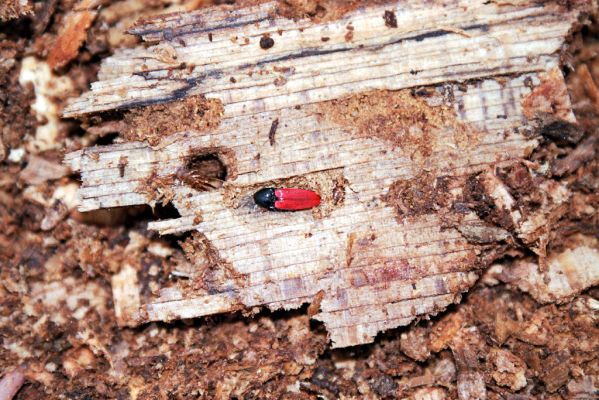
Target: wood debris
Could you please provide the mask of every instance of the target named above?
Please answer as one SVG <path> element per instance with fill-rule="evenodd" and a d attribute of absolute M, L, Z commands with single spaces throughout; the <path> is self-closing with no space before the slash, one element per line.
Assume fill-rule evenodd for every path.
<path fill-rule="evenodd" d="M 499 349 L 493 349 L 490 353 L 490 362 L 495 365 L 495 372 L 493 372 L 493 379 L 500 385 L 510 387 L 513 391 L 517 391 L 527 386 L 526 371 L 526 365 L 522 360 L 507 350 Z"/>
<path fill-rule="evenodd" d="M 31 104 L 31 108 L 35 114 L 36 118 L 39 123 L 35 130 L 35 137 L 31 138 L 27 138 L 26 145 L 28 152 L 35 153 L 51 149 L 56 149 L 59 145 L 59 137 L 64 134 L 65 128 L 65 123 L 60 118 L 60 107 L 52 100 L 57 96 L 64 96 L 70 94 L 73 90 L 73 81 L 67 76 L 56 76 L 52 71 L 48 63 L 31 56 L 23 58 L 18 82 L 25 87 L 32 84 L 35 95 L 35 101 Z"/>
<path fill-rule="evenodd" d="M 465 15 L 456 2 L 445 8 L 441 17 L 436 7 L 419 11 L 418 2 L 404 2 L 402 6 L 400 28 L 388 28 L 381 17 L 388 8 L 374 7 L 348 14 L 343 19 L 328 23 L 314 24 L 307 20 L 294 21 L 272 17 L 276 12 L 276 2 L 236 10 L 217 9 L 160 17 L 132 28 L 131 32 L 150 42 L 164 41 L 146 49 L 125 50 L 106 60 L 93 89 L 65 110 L 65 116 L 119 108 L 126 108 L 175 100 L 189 95 L 200 94 L 223 101 L 228 116 L 260 112 L 313 102 L 334 99 L 348 93 L 374 89 L 397 89 L 435 83 L 496 75 L 537 71 L 549 71 L 551 65 L 557 65 L 556 54 L 566 33 L 576 21 L 577 11 L 568 12 L 553 4 L 543 6 L 503 7 L 500 14 L 494 4 L 475 3 Z M 335 86 L 323 86 L 321 72 L 335 60 L 347 60 L 351 56 L 351 69 L 334 71 L 326 78 L 335 82 Z M 467 57 L 456 68 L 451 56 L 436 58 L 441 64 L 431 64 L 431 54 L 439 54 L 439 48 Z M 525 34 L 513 35 L 510 23 L 524 18 L 533 21 Z M 165 62 L 157 55 L 166 44 L 176 52 L 176 61 Z M 440 26 L 455 26 L 466 30 L 476 37 L 469 38 L 444 30 L 436 30 Z M 274 47 L 268 51 L 262 50 L 258 43 L 266 32 L 276 41 Z M 276 86 L 273 67 L 286 72 L 287 85 Z M 127 84 L 119 88 L 121 92 L 114 97 L 114 87 L 122 76 L 128 76 Z M 222 46 L 229 49 L 226 53 L 216 51 L 210 60 L 202 55 Z M 473 42 L 486 51 L 479 53 L 466 51 Z M 351 42 L 345 41 L 348 25 L 354 33 Z M 382 65 L 371 61 L 384 59 Z M 326 43 L 321 40 L 323 36 L 330 38 Z M 406 56 L 410 57 L 410 63 L 403 62 Z M 384 72 L 390 69 L 394 71 L 389 75 Z"/>
<path fill-rule="evenodd" d="M 25 380 L 24 367 L 20 367 L 12 371 L 7 373 L 0 381 L 0 399 L 5 400 L 11 400 L 15 394 L 19 391 Z"/>
<path fill-rule="evenodd" d="M 6 21 L 23 17 L 32 15 L 33 11 L 32 2 L 29 0 L 7 0 L 0 5 L 0 21 Z"/>
<path fill-rule="evenodd" d="M 124 265 L 121 271 L 112 277 L 112 284 L 113 296 L 115 300 L 115 313 L 117 320 L 122 325 L 127 325 L 132 318 L 139 312 L 140 302 L 140 295 L 139 290 L 134 290 L 137 288 L 138 282 L 136 270 L 130 265 Z"/>
<path fill-rule="evenodd" d="M 68 105 L 63 114 L 69 116 L 166 103 L 182 104 L 195 95 L 222 101 L 223 113 L 219 125 L 198 133 L 193 126 L 155 141 L 126 143 L 86 149 L 67 155 L 66 162 L 82 176 L 80 211 L 171 201 L 182 217 L 150 223 L 149 228 L 165 234 L 197 230 L 205 236 L 204 250 L 216 264 L 210 267 L 227 271 L 211 281 L 209 290 L 174 283 L 167 297 L 155 296 L 143 299 L 141 309 L 120 317 L 124 324 L 195 317 L 261 306 L 290 309 L 319 298 L 320 312 L 313 317 L 324 322 L 335 348 L 371 342 L 378 333 L 440 312 L 473 285 L 484 262 L 480 255 L 492 253 L 493 242 L 507 240 L 510 230 L 543 255 L 546 220 L 569 198 L 567 189 L 549 182 L 543 206 L 537 214 L 523 214 L 492 168 L 512 165 L 532 153 L 546 118 L 569 123 L 575 122 L 559 66 L 559 50 L 580 13 L 575 9 L 568 11 L 555 4 L 504 6 L 499 14 L 496 4 L 474 3 L 466 12 L 456 3 L 421 9 L 416 2 L 403 2 L 392 7 L 370 7 L 354 11 L 335 21 L 318 23 L 274 17 L 274 2 L 225 12 L 218 8 L 142 21 L 130 31 L 155 45 L 124 50 L 105 60 L 93 89 Z M 250 201 L 253 192 L 262 187 L 295 184 L 320 192 L 324 203 L 320 211 L 285 214 L 262 212 Z M 228 169 L 223 188 L 196 190 L 177 176 L 187 159 L 210 153 Z M 481 231 L 482 219 L 465 204 L 467 178 L 479 176 L 483 187 L 498 209 L 507 210 L 511 225 Z M 343 203 L 328 203 L 338 179 L 347 183 Z M 465 391 L 478 390 L 478 375 L 466 374 L 463 379 Z M 443 218 L 458 220 L 462 228 L 443 229 Z M 530 20 L 526 33 L 512 34 L 523 18 Z M 383 16 L 395 6 L 396 28 Z M 269 47 L 260 46 L 265 34 L 274 42 Z M 386 114 L 390 103 L 398 111 L 396 118 Z M 127 169 L 118 167 L 121 156 L 127 156 Z M 359 108 L 355 99 L 367 99 L 368 107 Z M 272 132 L 273 121 L 278 121 L 275 147 Z M 415 180 L 428 182 L 424 186 L 414 186 Z M 426 94 L 409 88 L 426 87 Z M 415 201 L 405 205 L 406 193 Z M 416 187 L 428 193 L 408 192 Z M 477 78 L 463 84 L 448 83 Z"/>
<path fill-rule="evenodd" d="M 508 283 L 514 283 L 521 290 L 531 294 L 539 303 L 562 303 L 567 301 L 577 294 L 592 286 L 599 284 L 599 242 L 596 238 L 580 236 L 576 238 L 576 244 L 560 253 L 556 254 L 550 254 L 547 259 L 547 269 L 541 272 L 537 264 L 522 260 L 517 261 L 511 266 L 506 266 L 500 273 L 500 279 Z"/>
<path fill-rule="evenodd" d="M 55 180 L 63 177 L 69 174 L 69 168 L 63 165 L 49 161 L 41 157 L 31 155 L 28 160 L 27 167 L 21 172 L 20 177 L 27 184 L 35 185 L 43 183 L 49 180 Z"/>
<path fill-rule="evenodd" d="M 374 0 L 235 0 L 102 0 L 73 60 L 54 70 L 46 62 L 50 50 L 71 17 L 82 10 L 78 1 L 25 2 L 33 11 L 1 23 L 0 44 L 0 396 L 16 399 L 61 398 L 249 398 L 572 399 L 596 399 L 599 385 L 599 292 L 596 273 L 599 221 L 599 176 L 598 143 L 599 16 L 595 1 L 462 1 L 430 2 Z M 321 206 L 299 213 L 271 213 L 255 206 L 252 194 L 268 185 L 306 188 L 320 192 Z M 106 111 L 77 114 L 77 119 L 61 118 L 62 110 L 95 81 L 102 87 L 108 74 L 111 87 L 83 95 L 85 99 L 106 101 Z M 119 108 L 132 80 L 139 80 L 142 100 L 156 103 Z M 176 92 L 172 102 L 161 99 L 172 83 L 190 78 L 190 89 Z M 132 30 L 143 30 L 150 43 L 126 32 L 139 17 Z M 349 341 L 342 335 L 354 329 L 365 336 Z M 473 79 L 446 77 L 469 70 Z M 66 154 L 76 171 L 59 164 Z M 332 350 L 331 334 L 336 346 L 375 341 Z"/>
<path fill-rule="evenodd" d="M 86 39 L 87 31 L 90 27 L 97 14 L 97 9 L 101 2 L 98 0 L 80 0 L 73 10 L 66 16 L 66 20 L 60 31 L 56 40 L 49 52 L 47 62 L 52 69 L 56 69 L 64 66 L 76 56 L 80 47 Z"/>

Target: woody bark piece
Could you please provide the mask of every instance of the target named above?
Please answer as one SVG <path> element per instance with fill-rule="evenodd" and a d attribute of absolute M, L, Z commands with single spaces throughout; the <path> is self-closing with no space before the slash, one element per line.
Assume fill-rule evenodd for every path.
<path fill-rule="evenodd" d="M 112 277 L 112 287 L 115 310 L 115 315 L 120 326 L 136 326 L 141 303 L 138 285 L 137 271 L 130 265 L 126 264 L 119 273 Z"/>
<path fill-rule="evenodd" d="M 48 63 L 52 69 L 56 69 L 62 67 L 76 57 L 79 49 L 87 37 L 87 31 L 93 22 L 97 14 L 96 9 L 100 6 L 100 2 L 96 0 L 80 0 L 68 14 L 54 44 L 50 49 L 48 55 Z"/>
<path fill-rule="evenodd" d="M 547 261 L 548 266 L 546 271 L 541 271 L 536 263 L 524 260 L 518 260 L 512 266 L 504 267 L 499 275 L 500 279 L 516 286 L 520 289 L 531 294 L 539 303 L 548 303 L 552 302 L 563 303 L 569 301 L 572 297 L 593 286 L 599 284 L 599 241 L 595 238 L 583 236 L 577 236 L 577 243 L 570 248 L 556 254 L 549 254 Z"/>
<path fill-rule="evenodd" d="M 325 323 L 335 348 L 371 342 L 377 333 L 441 311 L 475 283 L 482 263 L 478 255 L 493 248 L 492 238 L 506 239 L 502 231 L 472 243 L 459 229 L 445 227 L 445 219 L 459 220 L 471 234 L 483 225 L 474 213 L 458 205 L 467 175 L 526 157 L 537 144 L 534 127 L 524 113 L 523 102 L 549 73 L 556 76 L 557 52 L 577 12 L 560 10 L 559 19 L 552 16 L 556 6 L 506 7 L 476 3 L 463 12 L 455 1 L 440 13 L 440 6 L 421 8 L 414 2 L 399 2 L 395 6 L 364 8 L 339 21 L 323 24 L 273 18 L 272 3 L 227 14 L 211 11 L 163 17 L 139 26 L 133 31 L 159 43 L 154 49 L 132 49 L 105 61 L 98 83 L 66 111 L 70 115 L 162 102 L 197 93 L 222 100 L 225 112 L 218 127 L 202 132 L 188 130 L 166 137 L 156 148 L 140 141 L 89 148 L 67 155 L 66 162 L 81 174 L 81 210 L 171 201 L 182 217 L 150 223 L 149 227 L 163 234 L 198 230 L 198 256 L 220 268 L 209 278 L 187 285 L 177 282 L 161 291 L 161 297 L 141 299 L 142 306 L 127 321 L 167 320 L 200 316 L 259 306 L 290 309 L 318 300 L 317 318 Z M 256 207 L 251 195 L 261 187 L 301 187 L 319 192 L 323 204 L 312 210 L 293 213 L 274 213 Z M 195 159 L 210 153 L 222 161 L 228 173 L 222 188 L 198 192 L 185 178 Z M 399 28 L 385 27 L 384 10 L 395 9 Z M 371 88 L 394 89 L 428 84 L 425 91 L 363 91 Z M 540 22 L 529 30 L 512 34 L 523 18 Z M 275 46 L 263 50 L 256 41 L 270 31 Z M 467 84 L 444 83 L 475 76 L 483 79 Z M 146 62 L 146 71 L 136 71 L 139 57 Z M 496 80 L 493 75 L 512 72 L 520 74 Z M 275 141 L 271 140 L 273 121 L 278 121 Z M 184 61 L 186 68 L 166 68 Z M 157 48 L 161 57 L 148 58 Z M 529 61 L 517 61 L 523 51 Z"/>
<path fill-rule="evenodd" d="M 455 360 L 457 371 L 457 384 L 458 398 L 462 400 L 477 399 L 487 399 L 487 391 L 484 378 L 482 365 L 478 355 L 490 353 L 488 348 L 476 326 L 468 329 L 463 328 L 459 329 L 451 340 L 450 347 Z M 456 321 L 460 321 L 459 317 Z"/>
<path fill-rule="evenodd" d="M 20 366 L 14 370 L 5 374 L 1 380 L 0 378 L 0 400 L 11 400 L 14 396 L 19 390 L 25 381 L 25 372 L 26 368 L 24 366 Z"/>
<path fill-rule="evenodd" d="M 58 163 L 52 162 L 44 159 L 44 158 L 33 155 L 29 157 L 27 167 L 20 172 L 20 177 L 25 183 L 35 185 L 43 183 L 49 180 L 55 180 L 67 175 L 68 175 L 69 171 L 67 167 Z"/>

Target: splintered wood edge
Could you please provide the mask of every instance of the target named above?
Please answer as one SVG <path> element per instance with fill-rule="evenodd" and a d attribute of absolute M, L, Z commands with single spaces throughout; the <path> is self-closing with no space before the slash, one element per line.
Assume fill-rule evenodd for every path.
<path fill-rule="evenodd" d="M 560 253 L 551 255 L 547 261 L 547 271 L 542 271 L 537 263 L 526 260 L 518 260 L 514 265 L 502 267 L 501 279 L 506 282 L 515 284 L 519 289 L 530 294 L 538 303 L 564 303 L 571 300 L 575 296 L 588 288 L 599 284 L 599 240 L 593 237 L 579 236 L 580 238 L 574 247 L 567 249 Z"/>

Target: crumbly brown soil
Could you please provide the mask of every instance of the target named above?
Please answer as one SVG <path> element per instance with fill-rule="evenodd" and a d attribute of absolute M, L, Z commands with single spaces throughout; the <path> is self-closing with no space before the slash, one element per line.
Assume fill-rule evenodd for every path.
<path fill-rule="evenodd" d="M 426 398 L 433 395 L 456 399 L 460 390 L 486 390 L 488 399 L 511 398 L 596 398 L 599 375 L 599 335 L 596 312 L 599 288 L 591 288 L 562 305 L 542 305 L 514 287 L 486 275 L 460 303 L 433 319 L 380 335 L 374 344 L 330 351 L 323 328 L 309 320 L 310 309 L 272 313 L 256 310 L 248 315 L 233 314 L 171 323 L 153 323 L 134 329 L 118 327 L 114 312 L 110 278 L 127 263 L 137 271 L 144 301 L 156 297 L 189 262 L 205 252 L 204 283 L 215 277 L 210 265 L 219 258 L 202 247 L 202 237 L 159 237 L 146 229 L 148 220 L 172 217 L 143 206 L 83 213 L 67 208 L 68 200 L 53 198 L 55 192 L 77 183 L 77 176 L 63 176 L 32 183 L 30 175 L 21 176 L 29 161 L 28 155 L 18 162 L 8 160 L 9 153 L 25 146 L 39 124 L 32 112 L 33 90 L 18 84 L 21 62 L 26 53 L 45 59 L 75 1 L 35 2 L 34 15 L 14 11 L 0 27 L 0 258 L 0 378 L 21 366 L 26 378 L 15 399 L 175 398 L 302 399 L 331 398 Z M 599 109 L 595 96 L 599 80 L 598 31 L 595 25 L 586 29 L 566 75 L 581 137 L 538 134 L 542 143 L 527 162 L 547 167 L 543 179 L 567 184 L 574 196 L 552 224 L 547 246 L 549 250 L 568 246 L 568 237 L 581 232 L 594 237 L 599 231 L 599 171 L 597 132 Z M 321 105 L 337 123 L 356 126 L 358 135 L 379 135 L 424 156 L 432 145 L 415 139 L 405 126 L 415 124 L 434 140 L 434 132 L 425 132 L 429 123 L 454 124 L 453 117 L 447 110 L 429 107 L 408 92 L 373 92 Z M 78 91 L 86 90 L 96 75 L 100 61 L 120 46 L 129 46 L 136 40 L 120 34 L 126 21 L 166 10 L 172 1 L 106 1 L 73 58 L 55 73 L 69 77 Z M 124 138 L 160 143 L 160 136 L 186 126 L 201 131 L 218 122 L 219 105 L 197 98 L 169 105 L 132 111 L 122 124 L 104 131 L 121 132 Z M 392 193 L 398 212 L 406 216 L 435 212 L 436 207 L 448 207 L 446 199 L 434 190 L 440 186 L 424 173 L 413 182 L 397 182 Z M 58 136 L 58 149 L 36 155 L 57 164 L 64 153 L 89 145 L 110 143 L 110 136 L 90 128 L 108 116 L 94 116 L 82 126 L 70 120 L 66 125 L 66 134 Z M 499 176 L 521 207 L 534 211 L 539 194 L 538 182 L 521 165 L 500 171 Z M 332 19 L 365 2 L 281 1 L 282 12 L 289 16 Z M 490 224 L 512 229 L 499 211 L 493 209 L 482 195 L 473 176 L 464 198 L 449 205 L 457 212 L 473 209 Z M 340 172 L 301 182 L 307 185 L 326 185 L 324 203 L 332 208 L 343 201 L 346 185 Z M 253 188 L 230 189 L 228 201 L 240 207 Z M 518 245 L 494 256 L 506 260 L 531 253 Z M 184 3 L 193 8 L 210 3 L 196 1 Z M 2 13 L 18 1 L 0 7 Z M 196 289 L 210 291 L 209 284 Z M 528 386 L 520 388 L 524 376 Z"/>
<path fill-rule="evenodd" d="M 30 105 L 34 97 L 33 91 L 30 86 L 22 87 L 19 83 L 20 60 L 23 56 L 26 44 L 24 39 L 10 40 L 3 40 L 0 33 L 0 142 L 0 162 L 4 159 L 2 155 L 6 148 L 15 148 L 19 146 L 23 137 L 28 134 L 33 134 L 38 123 L 30 113 Z"/>

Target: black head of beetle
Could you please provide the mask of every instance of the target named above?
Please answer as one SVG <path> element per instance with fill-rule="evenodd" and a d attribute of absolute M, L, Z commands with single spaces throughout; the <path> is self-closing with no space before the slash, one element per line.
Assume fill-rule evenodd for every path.
<path fill-rule="evenodd" d="M 260 206 L 266 208 L 270 210 L 275 210 L 275 201 L 277 200 L 275 194 L 275 188 L 264 188 L 255 193 L 253 197 L 255 202 Z"/>

